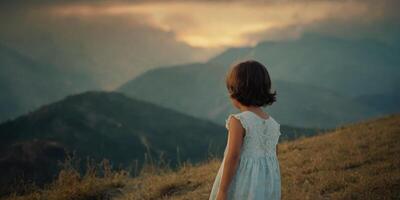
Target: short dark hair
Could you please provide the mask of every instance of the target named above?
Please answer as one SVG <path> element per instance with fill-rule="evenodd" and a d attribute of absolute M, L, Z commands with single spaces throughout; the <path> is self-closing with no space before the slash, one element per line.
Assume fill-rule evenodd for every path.
<path fill-rule="evenodd" d="M 261 106 L 272 105 L 272 103 L 276 101 L 276 89 L 272 94 L 271 89 L 271 80 L 268 72 L 265 66 L 257 61 L 253 60 L 247 60 L 239 63 L 234 64 L 230 71 L 227 75 L 226 80 L 226 86 L 231 97 L 235 99 L 245 106 Z"/>

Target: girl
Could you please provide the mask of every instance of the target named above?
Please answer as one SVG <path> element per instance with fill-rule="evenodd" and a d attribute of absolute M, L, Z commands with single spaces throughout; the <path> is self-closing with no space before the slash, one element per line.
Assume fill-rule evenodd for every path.
<path fill-rule="evenodd" d="M 228 139 L 224 154 L 224 157 L 214 182 L 209 200 L 274 200 L 281 198 L 281 185 L 280 170 L 276 151 L 276 147 L 280 134 L 280 124 L 276 121 L 268 114 L 262 111 L 261 107 L 271 104 L 276 101 L 276 91 L 271 94 L 271 82 L 269 74 L 266 68 L 259 62 L 252 60 L 248 60 L 235 65 L 228 74 L 226 80 L 226 84 L 232 104 L 242 112 L 235 114 L 230 114 L 226 121 L 226 127 L 228 130 Z"/>

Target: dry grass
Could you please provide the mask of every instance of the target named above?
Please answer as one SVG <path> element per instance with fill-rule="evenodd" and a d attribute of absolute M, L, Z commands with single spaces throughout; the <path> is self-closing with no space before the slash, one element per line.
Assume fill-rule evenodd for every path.
<path fill-rule="evenodd" d="M 194 165 L 189 163 L 185 163 L 180 167 L 178 171 L 171 171 L 167 170 L 156 175 L 152 171 L 143 172 L 136 178 L 130 179 L 123 190 L 123 195 L 116 198 L 117 200 L 128 199 L 136 200 L 147 199 L 167 199 L 171 198 L 176 199 L 186 199 L 208 199 L 209 191 L 211 188 L 213 179 L 215 178 L 215 170 L 220 164 L 220 159 L 211 157 L 208 161 Z"/>
<path fill-rule="evenodd" d="M 335 131 L 309 138 L 304 138 L 289 142 L 285 142 L 278 145 L 278 150 L 282 179 L 282 199 L 396 199 L 400 199 L 400 115 L 393 115 L 385 117 L 353 124 L 342 127 L 338 127 Z M 46 189 L 42 189 L 22 197 L 13 196 L 8 199 L 105 199 L 112 198 L 118 200 L 163 199 L 177 200 L 182 199 L 208 199 L 215 176 L 222 160 L 214 156 L 207 161 L 195 165 L 185 162 L 176 172 L 165 166 L 161 168 L 149 165 L 141 170 L 137 178 L 127 178 L 127 174 L 119 172 L 113 172 L 106 166 L 104 176 L 99 177 L 93 172 L 81 177 L 73 170 L 65 170 L 61 172 L 57 180 Z M 118 195 L 109 195 L 111 190 L 123 187 Z"/>
<path fill-rule="evenodd" d="M 303 199 L 400 199 L 400 160 L 397 154 L 400 154 L 400 115 L 394 115 L 374 120 L 370 120 L 363 123 L 358 123 L 338 128 L 333 132 L 323 135 L 287 143 L 280 145 L 280 158 L 283 180 L 283 199 L 297 199 L 301 197 Z"/>
<path fill-rule="evenodd" d="M 76 170 L 79 168 L 73 160 L 67 159 L 62 170 L 60 172 L 57 178 L 54 182 L 42 189 L 38 188 L 34 188 L 29 194 L 21 195 L 13 194 L 6 198 L 8 200 L 76 200 L 99 199 L 108 199 L 120 192 L 119 189 L 123 187 L 128 177 L 128 173 L 122 170 L 118 171 L 113 171 L 110 166 L 109 162 L 107 160 L 103 160 L 100 165 L 100 169 L 94 162 L 88 162 L 86 172 L 83 176 Z"/>
<path fill-rule="evenodd" d="M 400 199 L 400 160 L 398 154 L 400 154 L 400 115 L 392 115 L 386 117 L 348 125 L 344 127 L 338 127 L 335 131 L 317 136 L 279 144 L 278 149 L 282 179 L 282 199 Z M 143 173 L 137 178 L 129 180 L 122 194 L 116 199 L 207 199 L 221 160 L 214 157 L 205 163 L 197 165 L 184 165 L 178 172 L 166 171 L 160 174 Z"/>

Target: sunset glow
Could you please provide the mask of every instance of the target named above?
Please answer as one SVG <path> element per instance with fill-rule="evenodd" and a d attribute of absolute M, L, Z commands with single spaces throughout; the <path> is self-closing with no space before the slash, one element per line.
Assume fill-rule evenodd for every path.
<path fill-rule="evenodd" d="M 369 12 L 368 6 L 360 1 L 343 2 L 329 1 L 322 1 L 310 4 L 303 3 L 266 3 L 250 4 L 242 2 L 227 3 L 211 2 L 157 2 L 126 4 L 111 4 L 113 3 L 95 5 L 87 4 L 80 4 L 56 6 L 50 8 L 50 12 L 58 17 L 69 16 L 88 17 L 102 15 L 111 16 L 130 16 L 132 19 L 167 32 L 172 32 L 178 41 L 182 41 L 190 45 L 198 47 L 219 47 L 232 46 L 253 45 L 262 40 L 276 40 L 285 37 L 297 37 L 302 28 L 310 25 L 316 22 L 327 20 L 345 20 L 358 19 L 365 16 L 368 11 L 368 18 L 375 18 L 379 17 L 378 13 Z M 289 27 L 296 27 L 295 31 L 286 29 Z"/>

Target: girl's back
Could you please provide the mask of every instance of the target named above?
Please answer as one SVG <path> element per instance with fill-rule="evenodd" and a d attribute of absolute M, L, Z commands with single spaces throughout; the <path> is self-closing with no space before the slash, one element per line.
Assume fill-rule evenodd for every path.
<path fill-rule="evenodd" d="M 244 111 L 237 114 L 231 114 L 226 121 L 226 128 L 229 128 L 230 117 L 234 117 L 239 120 L 245 130 L 245 135 L 243 139 L 243 143 L 240 154 L 240 159 L 235 176 L 233 178 L 229 188 L 227 196 L 229 200 L 262 199 L 280 199 L 281 195 L 281 184 L 279 164 L 276 153 L 276 147 L 280 134 L 280 124 L 277 122 L 270 116 L 266 119 L 262 118 L 253 112 L 249 111 Z M 212 188 L 210 199 L 215 199 L 217 194 L 223 170 L 223 166 L 225 162 L 226 148 L 225 149 L 224 158 L 220 167 Z"/>
<path fill-rule="evenodd" d="M 210 196 L 210 200 L 264 200 L 262 199 L 277 200 L 281 198 L 281 182 L 279 164 L 276 153 L 276 145 L 281 134 L 280 129 L 280 124 L 262 110 L 262 107 L 272 105 L 276 100 L 276 90 L 272 92 L 271 85 L 271 80 L 266 67 L 259 62 L 254 60 L 247 60 L 233 65 L 226 78 L 226 86 L 229 94 L 229 98 L 233 106 L 242 112 L 229 115 L 225 125 L 228 130 L 228 138 L 223 160 L 214 182 Z"/>

